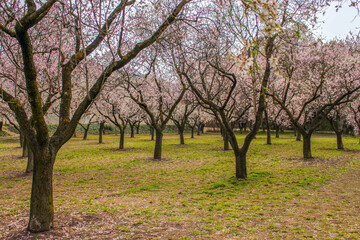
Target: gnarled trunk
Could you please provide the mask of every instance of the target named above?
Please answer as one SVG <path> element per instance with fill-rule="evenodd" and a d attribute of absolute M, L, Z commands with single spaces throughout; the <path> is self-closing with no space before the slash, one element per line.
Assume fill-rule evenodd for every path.
<path fill-rule="evenodd" d="M 161 130 L 160 129 L 156 129 L 156 139 L 154 153 L 154 159 L 159 160 L 161 160 L 162 154 L 162 142 L 163 134 Z"/>
<path fill-rule="evenodd" d="M 53 169 L 53 164 L 55 160 L 56 156 L 55 151 L 50 151 L 49 147 L 38 148 L 34 153 L 34 167 L 32 187 L 31 195 L 30 210 L 30 217 L 28 227 L 29 232 L 39 232 L 46 231 L 50 230 L 53 226 L 54 211 L 53 202 L 53 187 L 52 183 Z"/>

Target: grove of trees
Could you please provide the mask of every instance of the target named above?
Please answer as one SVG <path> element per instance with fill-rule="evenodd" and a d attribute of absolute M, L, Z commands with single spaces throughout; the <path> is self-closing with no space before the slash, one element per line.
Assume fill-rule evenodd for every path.
<path fill-rule="evenodd" d="M 155 137 L 153 159 L 162 160 L 162 140 L 165 127 L 170 124 L 176 125 L 180 136 L 180 144 L 184 144 L 184 128 L 190 127 L 193 138 L 196 127 L 199 136 L 205 124 L 214 123 L 221 129 L 225 149 L 232 148 L 235 161 L 235 175 L 238 180 L 246 180 L 248 172 L 247 165 L 247 153 L 252 141 L 263 124 L 268 130 L 268 144 L 271 144 L 270 130 L 275 129 L 277 138 L 281 129 L 292 128 L 302 135 L 304 159 L 312 158 L 311 147 L 311 136 L 327 120 L 337 135 L 338 149 L 344 149 L 341 136 L 345 130 L 350 128 L 359 133 L 360 125 L 360 105 L 359 100 L 360 78 L 360 38 L 352 34 L 344 40 L 324 41 L 316 37 L 311 30 L 316 21 L 316 14 L 325 10 L 329 1 L 303 0 L 239 0 L 88 0 L 51 0 L 45 1 L 31 0 L 19 1 L 0 1 L 0 91 L 2 116 L 19 131 L 25 156 L 29 156 L 27 172 L 33 172 L 28 230 L 32 232 L 47 231 L 52 228 L 54 219 L 53 188 L 53 169 L 58 151 L 74 134 L 78 125 L 84 129 L 84 141 L 91 124 L 105 122 L 112 123 L 120 132 L 119 149 L 125 149 L 124 134 L 129 127 L 133 137 L 135 127 L 147 124 Z M 237 139 L 236 129 L 249 128 L 244 143 L 240 144 Z M 50 119 L 56 119 L 56 129 L 53 134 L 49 128 Z"/>

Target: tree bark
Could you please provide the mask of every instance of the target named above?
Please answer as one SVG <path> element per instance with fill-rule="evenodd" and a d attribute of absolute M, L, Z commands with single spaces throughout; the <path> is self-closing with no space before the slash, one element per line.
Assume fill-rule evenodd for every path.
<path fill-rule="evenodd" d="M 200 136 L 201 130 L 200 123 L 197 129 L 197 136 Z"/>
<path fill-rule="evenodd" d="M 184 129 L 179 129 L 180 133 L 180 144 L 183 145 L 185 144 L 184 137 Z"/>
<path fill-rule="evenodd" d="M 134 138 L 135 134 L 134 136 L 134 125 L 132 124 L 130 124 L 131 136 L 129 137 Z"/>
<path fill-rule="evenodd" d="M 22 156 L 23 158 L 28 156 L 28 145 L 27 141 L 25 137 L 23 137 L 22 150 L 23 150 L 22 152 Z"/>
<path fill-rule="evenodd" d="M 101 123 L 100 121 L 99 134 L 99 143 L 103 143 L 103 139 L 104 127 L 105 123 L 103 120 Z"/>
<path fill-rule="evenodd" d="M 124 149 L 124 142 L 125 130 L 118 129 L 120 130 L 120 136 L 119 149 Z"/>
<path fill-rule="evenodd" d="M 271 139 L 271 132 L 269 127 L 267 130 L 267 145 L 271 145 L 272 144 Z"/>
<path fill-rule="evenodd" d="M 299 131 L 295 130 L 296 132 L 295 131 L 296 135 L 296 141 L 301 141 L 301 136 L 302 136 Z"/>
<path fill-rule="evenodd" d="M 239 179 L 247 179 L 247 174 L 246 153 L 245 153 L 241 151 L 237 153 L 235 153 L 236 167 L 236 178 Z"/>
<path fill-rule="evenodd" d="M 224 129 L 222 132 L 222 133 L 224 145 L 224 151 L 230 150 L 229 142 L 229 138 L 228 135 Z"/>
<path fill-rule="evenodd" d="M 161 160 L 162 154 L 162 142 L 163 134 L 161 130 L 160 129 L 156 129 L 156 140 L 154 154 L 154 159 L 157 160 Z"/>
<path fill-rule="evenodd" d="M 28 145 L 27 150 L 28 150 L 27 159 L 27 164 L 26 173 L 28 173 L 33 172 L 34 168 L 34 155 L 30 147 Z"/>
<path fill-rule="evenodd" d="M 337 143 L 337 149 L 341 150 L 345 150 L 344 149 L 342 138 L 342 132 L 340 131 L 336 131 Z"/>
<path fill-rule="evenodd" d="M 20 147 L 23 147 L 24 141 L 25 137 L 24 139 L 24 134 L 20 131 L 19 130 L 20 140 Z"/>
<path fill-rule="evenodd" d="M 277 124 L 276 126 L 276 138 L 279 138 L 279 134 L 280 128 Z"/>
<path fill-rule="evenodd" d="M 0 131 L 3 131 L 3 121 L 0 121 Z"/>
<path fill-rule="evenodd" d="M 136 123 L 136 134 L 139 134 L 140 126 L 140 121 L 137 125 Z"/>
<path fill-rule="evenodd" d="M 54 211 L 53 204 L 53 186 L 52 182 L 53 170 L 53 164 L 55 160 L 56 156 L 55 151 L 50 151 L 49 147 L 39 147 L 39 149 L 34 152 L 34 158 L 36 158 L 34 171 L 33 174 L 33 178 L 31 195 L 30 212 L 30 217 L 28 226 L 28 230 L 32 232 L 39 232 L 46 231 L 50 230 L 53 226 Z"/>
<path fill-rule="evenodd" d="M 303 155 L 304 159 L 307 159 L 312 158 L 311 149 L 311 134 L 303 134 Z"/>
<path fill-rule="evenodd" d="M 151 140 L 154 141 L 154 127 L 150 126 L 150 128 Z"/>
<path fill-rule="evenodd" d="M 85 128 L 84 131 L 83 140 L 87 140 L 88 133 L 89 127 Z"/>
<path fill-rule="evenodd" d="M 191 127 L 191 138 L 194 138 L 194 127 Z"/>

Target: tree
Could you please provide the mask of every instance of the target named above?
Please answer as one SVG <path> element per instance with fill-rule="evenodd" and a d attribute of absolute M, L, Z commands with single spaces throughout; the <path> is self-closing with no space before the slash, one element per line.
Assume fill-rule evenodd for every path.
<path fill-rule="evenodd" d="M 184 132 L 186 125 L 187 125 L 189 116 L 191 115 L 196 108 L 197 107 L 197 103 L 191 92 L 187 92 L 184 97 L 175 110 L 171 117 L 171 119 L 174 123 L 178 130 L 178 132 L 180 136 L 180 144 L 185 144 L 184 136 Z M 192 132 L 192 138 L 193 136 L 193 130 Z"/>
<path fill-rule="evenodd" d="M 287 114 L 291 122 L 301 134 L 303 137 L 303 155 L 305 159 L 312 158 L 311 149 L 311 137 L 314 131 L 324 122 L 331 111 L 338 106 L 350 101 L 351 95 L 360 89 L 360 80 L 357 70 L 358 60 L 349 54 L 349 48 L 342 42 L 334 42 L 323 44 L 320 42 L 301 43 L 307 47 L 298 48 L 295 58 L 295 60 L 291 66 L 293 73 L 290 79 L 283 79 L 283 87 L 289 95 L 293 95 L 292 101 L 284 100 L 273 90 L 271 94 L 275 102 L 281 106 Z M 287 71 L 289 66 L 283 66 Z"/>
<path fill-rule="evenodd" d="M 183 97 L 186 91 L 185 85 L 178 81 L 169 81 L 164 79 L 163 77 L 168 77 L 168 75 L 163 76 L 160 74 L 161 70 L 157 68 L 155 63 L 156 59 L 154 58 L 151 62 L 148 69 L 148 73 L 143 77 L 132 76 L 127 73 L 123 74 L 124 87 L 127 91 L 133 101 L 141 108 L 145 111 L 148 116 L 152 126 L 155 130 L 156 138 L 154 153 L 154 159 L 159 160 L 162 158 L 162 146 L 163 132 L 173 113 Z M 161 67 L 165 67 L 162 64 Z"/>
<path fill-rule="evenodd" d="M 129 10 L 128 6 L 133 5 L 152 12 L 154 7 L 132 1 L 122 0 L 115 7 L 113 1 L 103 1 L 99 4 L 94 4 L 92 10 L 85 11 L 88 2 L 80 2 L 64 1 L 60 4 L 56 4 L 57 0 L 49 0 L 43 3 L 36 3 L 32 0 L 26 0 L 25 2 L 17 1 L 12 4 L 1 4 L 0 9 L 4 14 L 1 18 L 0 28 L 2 37 L 14 42 L 13 48 L 21 50 L 22 63 L 21 68 L 24 74 L 25 90 L 27 97 L 24 101 L 11 94 L 14 84 L 9 81 L 0 88 L 1 97 L 15 114 L 21 130 L 29 141 L 34 155 L 34 168 L 30 206 L 30 216 L 28 228 L 31 232 L 37 232 L 46 231 L 53 227 L 53 215 L 54 217 L 52 178 L 53 168 L 57 153 L 61 147 L 71 138 L 80 119 L 99 93 L 104 83 L 111 75 L 115 71 L 122 68 L 138 55 L 142 50 L 153 44 L 176 19 L 182 9 L 189 1 L 182 0 L 170 14 L 167 8 L 157 12 L 168 16 L 161 25 L 158 20 L 147 26 L 149 31 L 145 32 L 138 31 L 137 38 L 133 37 L 136 44 L 128 39 L 124 39 L 127 23 L 137 22 L 129 16 L 135 12 Z M 85 64 L 88 57 L 100 56 L 105 50 L 115 54 L 107 59 L 101 56 L 102 67 L 91 85 L 90 81 L 86 82 L 87 90 L 85 96 L 71 116 L 72 89 L 73 75 L 79 65 Z M 58 69 L 49 83 L 54 85 L 58 82 L 57 86 L 49 89 L 58 88 L 61 100 L 59 107 L 59 126 L 51 137 L 45 119 L 45 114 L 53 102 L 53 92 L 45 100 L 40 88 L 47 85 L 42 85 L 40 77 L 47 67 L 37 65 L 38 58 L 48 58 L 57 62 Z M 43 31 L 55 34 L 47 39 L 35 38 L 34 34 L 42 35 Z M 42 55 L 34 51 L 34 47 L 48 50 Z M 25 105 L 30 105 L 31 117 L 25 112 Z M 113 48 L 108 43 L 116 41 Z M 64 49 L 65 42 L 70 48 Z M 57 54 L 52 54 L 54 49 Z"/>

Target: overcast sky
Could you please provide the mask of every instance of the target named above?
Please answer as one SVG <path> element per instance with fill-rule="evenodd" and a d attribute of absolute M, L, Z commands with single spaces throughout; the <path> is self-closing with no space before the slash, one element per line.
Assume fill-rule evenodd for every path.
<path fill-rule="evenodd" d="M 349 7 L 349 3 L 344 3 L 337 13 L 335 7 L 336 4 L 334 2 L 327 10 L 325 15 L 319 15 L 319 20 L 324 22 L 318 30 L 318 35 L 322 36 L 327 40 L 331 40 L 335 38 L 342 39 L 346 37 L 350 31 L 354 33 L 360 33 L 360 16 L 357 16 L 357 10 L 353 7 Z"/>

